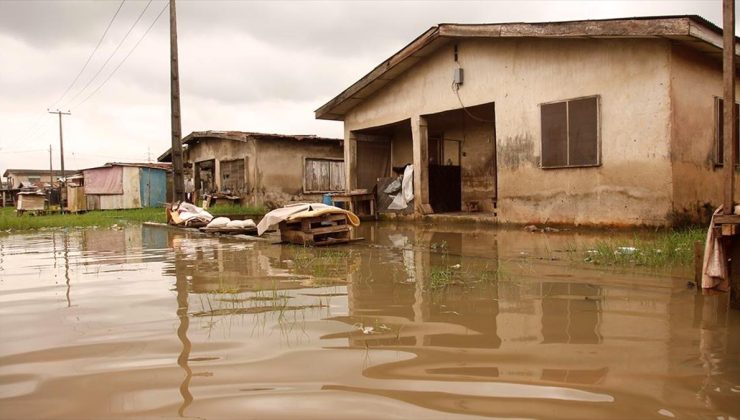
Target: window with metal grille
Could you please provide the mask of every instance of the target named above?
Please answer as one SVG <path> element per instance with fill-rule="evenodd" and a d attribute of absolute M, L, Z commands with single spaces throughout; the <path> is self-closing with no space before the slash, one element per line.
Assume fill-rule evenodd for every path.
<path fill-rule="evenodd" d="M 304 162 L 304 192 L 309 193 L 336 192 L 345 190 L 345 182 L 344 161 L 340 160 L 309 158 L 306 158 Z"/>
<path fill-rule="evenodd" d="M 716 166 L 723 166 L 724 160 L 724 133 L 723 114 L 724 110 L 723 99 L 715 96 L 715 116 L 714 120 L 715 124 L 714 155 L 714 162 Z M 735 127 L 736 139 L 738 138 L 739 128 L 738 114 L 740 107 L 736 102 L 735 107 Z M 737 152 L 738 148 L 737 142 L 735 146 L 736 154 L 735 152 L 736 157 L 735 164 L 740 165 L 740 153 Z"/>
<path fill-rule="evenodd" d="M 599 151 L 599 96 L 592 96 L 541 105 L 542 153 L 541 168 L 553 168 L 595 166 L 600 164 Z"/>
<path fill-rule="evenodd" d="M 221 191 L 228 191 L 234 194 L 241 194 L 246 192 L 247 190 L 245 171 L 245 159 L 235 159 L 237 160 L 223 161 L 219 163 L 220 167 L 221 187 Z"/>

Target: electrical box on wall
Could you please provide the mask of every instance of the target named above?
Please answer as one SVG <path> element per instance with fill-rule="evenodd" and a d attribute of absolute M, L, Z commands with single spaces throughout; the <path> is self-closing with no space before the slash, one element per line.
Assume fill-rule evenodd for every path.
<path fill-rule="evenodd" d="M 464 80 L 464 73 L 463 68 L 455 68 L 453 75 L 453 83 L 454 83 L 459 86 L 463 84 Z"/>

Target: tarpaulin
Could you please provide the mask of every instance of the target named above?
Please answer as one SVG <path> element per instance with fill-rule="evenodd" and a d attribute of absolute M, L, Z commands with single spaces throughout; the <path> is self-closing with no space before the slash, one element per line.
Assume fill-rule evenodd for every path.
<path fill-rule="evenodd" d="M 92 194 L 123 194 L 123 166 L 112 166 L 107 167 L 84 170 L 85 193 L 89 195 Z"/>

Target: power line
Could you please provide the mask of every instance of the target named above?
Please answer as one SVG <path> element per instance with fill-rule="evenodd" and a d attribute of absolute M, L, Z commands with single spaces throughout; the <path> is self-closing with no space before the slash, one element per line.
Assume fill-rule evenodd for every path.
<path fill-rule="evenodd" d="M 167 1 L 164 6 L 159 13 L 151 23 L 144 33 L 132 48 L 123 59 L 113 70 L 101 84 L 93 91 L 81 101 L 72 106 L 72 108 L 76 108 L 84 103 L 99 91 L 112 77 L 117 71 L 124 63 L 144 39 L 167 8 L 169 4 Z"/>
<path fill-rule="evenodd" d="M 114 50 L 108 57 L 103 64 L 93 76 L 85 85 L 82 89 L 75 94 L 67 103 L 67 104 L 72 102 L 90 86 L 107 65 L 123 44 L 140 20 L 152 2 L 152 0 L 149 0 L 144 8 L 140 13 L 137 18 L 128 30 L 124 36 L 118 44 Z"/>
<path fill-rule="evenodd" d="M 52 107 L 62 101 L 79 79 L 80 77 L 88 66 L 92 58 L 99 48 L 120 11 L 122 7 L 126 0 L 122 0 L 118 7 L 116 11 L 110 20 L 102 35 L 79 72 L 68 86 L 63 93 L 50 107 Z"/>
<path fill-rule="evenodd" d="M 50 107 L 50 108 L 62 101 L 76 83 L 89 64 L 92 58 L 102 43 L 103 39 L 104 39 L 126 0 L 122 0 L 94 49 L 90 54 L 82 68 L 62 94 Z M 30 139 L 38 137 L 41 133 L 39 130 L 41 123 L 47 115 L 43 113 L 39 113 L 37 118 L 29 127 L 22 136 L 25 139 Z"/>

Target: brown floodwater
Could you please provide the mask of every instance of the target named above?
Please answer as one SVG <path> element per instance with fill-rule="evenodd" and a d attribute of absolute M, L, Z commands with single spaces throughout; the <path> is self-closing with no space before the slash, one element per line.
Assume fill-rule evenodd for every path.
<path fill-rule="evenodd" d="M 727 310 L 727 296 L 703 296 L 690 287 L 691 267 L 657 271 L 601 268 L 584 263 L 571 249 L 585 249 L 604 234 L 566 232 L 547 234 L 502 229 L 383 223 L 366 223 L 357 232 L 366 240 L 350 245 L 321 249 L 206 236 L 153 226 L 129 226 L 122 230 L 92 229 L 0 235 L 0 418 L 118 418 L 122 417 L 193 418 L 450 418 L 454 417 L 581 418 L 740 418 L 740 312 Z"/>

